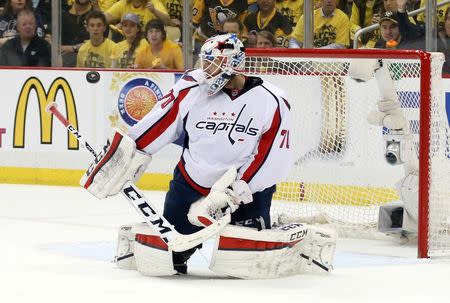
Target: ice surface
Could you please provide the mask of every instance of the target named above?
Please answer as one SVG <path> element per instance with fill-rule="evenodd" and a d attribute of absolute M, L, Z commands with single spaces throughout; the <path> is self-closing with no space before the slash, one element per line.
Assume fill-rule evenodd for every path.
<path fill-rule="evenodd" d="M 117 227 L 122 224 L 140 221 L 139 217 L 125 199 L 120 196 L 98 201 L 80 188 L 0 184 L 0 258 L 2 262 L 0 272 L 0 302 L 46 302 L 50 303 L 83 302 L 181 302 L 294 302 L 298 303 L 311 302 L 378 302 L 450 302 L 450 293 L 447 289 L 450 272 L 450 259 L 419 260 L 415 258 L 416 252 L 415 247 L 400 245 L 396 241 L 354 240 L 347 239 L 339 240 L 335 261 L 335 270 L 329 275 L 304 275 L 280 279 L 264 280 L 239 280 L 216 275 L 208 270 L 207 266 L 212 246 L 212 241 L 206 243 L 202 252 L 194 254 L 189 264 L 190 275 L 161 278 L 145 277 L 134 271 L 120 270 L 111 262 L 114 254 Z M 160 205 L 165 194 L 161 192 L 145 192 L 149 199 Z"/>

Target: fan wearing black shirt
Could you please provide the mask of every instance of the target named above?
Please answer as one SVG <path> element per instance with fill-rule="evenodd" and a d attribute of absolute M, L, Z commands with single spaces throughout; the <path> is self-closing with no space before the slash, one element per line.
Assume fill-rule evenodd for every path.
<path fill-rule="evenodd" d="M 36 35 L 36 19 L 33 11 L 25 9 L 20 11 L 17 17 L 17 28 L 19 35 L 7 41 L 0 49 L 0 66 L 51 66 L 51 57 L 50 44 L 46 41 Z"/>

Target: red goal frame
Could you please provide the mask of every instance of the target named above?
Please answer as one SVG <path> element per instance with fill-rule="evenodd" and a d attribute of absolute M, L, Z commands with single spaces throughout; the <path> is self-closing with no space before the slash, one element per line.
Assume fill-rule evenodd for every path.
<path fill-rule="evenodd" d="M 430 174 L 429 170 L 430 164 L 430 158 L 431 98 L 431 53 L 418 50 L 385 50 L 363 49 L 358 50 L 348 49 L 342 49 L 338 50 L 330 49 L 284 49 L 280 48 L 270 49 L 246 49 L 246 55 L 254 57 L 290 57 L 313 58 L 346 58 L 350 59 L 354 58 L 401 59 L 411 59 L 420 61 L 420 65 L 421 75 L 429 75 L 420 77 L 420 122 L 419 167 L 419 181 L 418 236 L 418 258 L 429 258 L 429 245 L 428 241 L 429 227 L 429 210 Z"/>

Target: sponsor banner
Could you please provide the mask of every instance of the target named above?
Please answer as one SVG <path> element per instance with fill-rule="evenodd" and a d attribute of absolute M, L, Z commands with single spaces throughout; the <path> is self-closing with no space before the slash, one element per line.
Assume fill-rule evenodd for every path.
<path fill-rule="evenodd" d="M 80 168 L 87 163 L 88 157 L 84 156 L 76 139 L 66 131 L 65 127 L 56 122 L 51 115 L 46 112 L 46 106 L 52 102 L 56 102 L 60 110 L 74 126 L 86 132 L 94 127 L 95 112 L 90 112 L 89 108 L 91 103 L 89 99 L 94 94 L 86 87 L 85 72 L 77 71 L 49 70 L 0 70 L 2 81 L 1 89 L 3 102 L 0 114 L 0 166 L 19 167 L 38 167 L 67 169 L 74 168 Z M 87 139 L 95 141 L 93 137 L 87 134 Z"/>
<path fill-rule="evenodd" d="M 87 168 L 92 160 L 91 155 L 82 148 L 72 135 L 45 111 L 46 104 L 55 101 L 59 109 L 95 149 L 100 149 L 112 133 L 113 127 L 126 131 L 152 109 L 157 102 L 179 78 L 181 74 L 165 73 L 99 71 L 100 80 L 93 83 L 87 81 L 88 71 L 66 70 L 15 70 L 1 69 L 2 110 L 0 112 L 0 177 L 2 181 L 20 180 L 20 176 L 26 176 L 30 180 L 42 181 L 47 175 L 46 184 L 51 184 L 49 169 L 59 172 L 53 178 L 56 184 L 58 179 L 72 180 L 69 175 L 74 171 L 79 175 Z M 305 132 L 295 128 L 299 124 L 295 124 L 293 129 L 298 135 L 292 137 L 302 154 L 308 153 L 311 147 L 320 144 L 322 119 L 320 105 L 304 98 L 298 98 L 298 92 L 306 89 L 320 91 L 322 83 L 313 77 L 300 85 L 296 77 L 266 76 L 267 79 L 285 90 L 289 101 L 297 104 L 291 111 L 298 121 L 306 114 L 311 120 L 310 132 Z M 157 175 L 165 177 L 157 181 L 160 185 L 165 183 L 179 159 L 181 148 L 174 143 L 155 154 L 146 172 L 153 178 L 144 178 L 147 185 Z M 357 90 L 357 83 L 347 83 L 347 98 L 365 100 L 372 92 Z M 442 84 L 443 90 L 442 97 L 446 106 L 447 121 L 450 121 L 450 79 L 444 79 Z M 363 127 L 365 120 L 352 108 L 348 108 L 348 122 L 354 127 Z M 364 144 L 368 138 L 354 138 L 350 131 L 347 140 Z M 417 103 L 401 104 L 406 108 L 416 109 Z M 354 158 L 355 163 L 346 162 L 350 168 L 358 166 L 358 158 Z M 21 170 L 11 168 L 36 169 L 36 171 L 26 173 Z M 401 102 L 410 92 L 404 91 L 400 97 Z M 376 133 L 370 140 L 383 139 Z M 304 173 L 310 175 L 311 173 L 306 165 Z M 447 142 L 450 142 L 450 135 L 447 127 Z M 380 167 L 386 176 L 385 170 L 389 167 Z M 448 147 L 446 154 L 450 159 L 450 152 Z M 380 158 L 385 150 L 380 149 Z M 365 172 L 354 172 L 361 174 Z"/>

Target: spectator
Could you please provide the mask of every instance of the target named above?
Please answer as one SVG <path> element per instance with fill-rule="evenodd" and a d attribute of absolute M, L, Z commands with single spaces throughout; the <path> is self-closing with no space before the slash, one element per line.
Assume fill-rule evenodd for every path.
<path fill-rule="evenodd" d="M 374 46 L 377 48 L 406 49 L 424 49 L 424 39 L 417 30 L 417 26 L 410 23 L 406 13 L 399 13 L 385 12 L 381 17 L 379 22 L 380 26 L 381 37 Z"/>
<path fill-rule="evenodd" d="M 146 46 L 137 53 L 135 61 L 138 69 L 167 69 L 180 70 L 184 68 L 181 47 L 176 43 L 166 39 L 166 32 L 163 23 L 158 20 L 153 20 L 147 23 L 145 33 L 149 45 Z"/>
<path fill-rule="evenodd" d="M 105 12 L 106 17 L 109 24 L 115 25 L 119 23 L 124 15 L 128 13 L 133 13 L 139 16 L 141 21 L 141 30 L 144 30 L 145 26 L 148 22 L 152 20 L 157 19 L 161 20 L 165 24 L 170 24 L 170 17 L 167 12 L 163 4 L 158 0 L 120 0 L 117 2 Z"/>
<path fill-rule="evenodd" d="M 359 23 L 363 25 L 355 27 L 356 16 L 360 16 L 359 13 L 362 7 L 361 2 L 354 2 L 358 3 L 359 7 L 353 6 L 353 10 L 351 19 L 352 27 L 351 32 L 352 38 L 356 31 L 363 27 L 369 26 L 379 22 L 380 15 L 386 12 L 390 12 L 397 13 L 400 5 L 405 12 L 408 0 L 383 0 L 381 9 L 377 6 L 374 6 L 372 11 L 376 11 L 372 15 L 371 21 L 366 18 L 366 23 Z M 377 29 L 373 31 L 360 36 L 360 45 L 369 48 L 374 48 L 376 43 L 381 37 L 380 31 L 381 30 Z M 367 8 L 370 2 L 366 2 L 366 13 L 370 15 L 370 8 Z M 410 21 L 411 23 L 415 24 L 415 20 L 411 16 Z M 361 18 L 359 21 L 362 22 Z"/>
<path fill-rule="evenodd" d="M 379 20 L 381 36 L 382 38 L 378 40 L 375 46 L 377 48 L 400 48 L 401 38 L 400 29 L 399 31 L 397 16 L 393 13 L 386 13 L 384 17 Z M 387 45 L 389 41 L 390 45 Z"/>
<path fill-rule="evenodd" d="M 196 29 L 194 36 L 194 53 L 196 56 L 199 52 L 201 47 L 206 39 L 217 34 L 219 32 L 223 31 L 223 22 L 228 18 L 238 18 L 242 23 L 247 13 L 248 4 L 247 0 L 196 0 L 193 7 L 192 20 L 193 25 Z"/>
<path fill-rule="evenodd" d="M 225 33 L 234 33 L 242 42 L 243 25 L 241 21 L 237 18 L 232 18 L 227 18 L 223 23 L 222 27 L 222 31 Z"/>
<path fill-rule="evenodd" d="M 78 52 L 77 59 L 77 67 L 102 68 L 107 68 L 111 67 L 112 62 L 111 58 L 116 44 L 109 39 L 104 37 L 104 33 L 106 29 L 107 24 L 105 15 L 101 11 L 93 10 L 86 15 L 86 24 L 90 39 L 81 46 Z"/>
<path fill-rule="evenodd" d="M 439 31 L 443 31 L 445 27 L 445 14 L 446 10 L 450 7 L 450 4 L 446 4 L 438 8 L 437 6 L 437 10 L 438 24 Z M 425 15 L 426 14 L 422 13 L 418 15 L 417 16 L 417 21 L 421 23 L 425 23 Z M 421 0 L 420 3 L 420 8 L 425 7 L 425 5 L 428 0 Z M 443 1 L 445 0 L 437 0 L 437 4 Z"/>
<path fill-rule="evenodd" d="M 348 17 L 344 12 L 337 8 L 336 8 L 338 0 L 322 0 L 322 8 L 316 9 L 314 12 L 314 35 L 313 46 L 316 48 L 331 48 L 336 49 L 349 47 L 350 22 Z M 303 47 L 303 42 L 304 32 L 303 34 L 304 21 L 303 15 L 299 20 L 290 40 L 289 47 L 296 48 Z"/>
<path fill-rule="evenodd" d="M 64 9 L 62 12 L 61 24 L 62 22 L 61 31 L 61 51 L 63 63 L 63 66 L 68 67 L 75 67 L 76 65 L 77 54 L 79 49 L 84 42 L 89 39 L 89 34 L 86 29 L 85 23 L 86 15 L 93 10 L 90 0 L 75 0 L 69 10 Z"/>
<path fill-rule="evenodd" d="M 124 41 L 118 43 L 115 48 L 113 55 L 113 62 L 112 67 L 123 68 L 136 68 L 135 62 L 136 54 L 140 49 L 144 48 L 147 44 L 143 38 L 142 40 L 142 33 L 140 29 L 140 23 L 139 16 L 133 13 L 129 13 L 124 16 L 121 21 L 121 27 L 123 31 L 125 37 Z"/>
<path fill-rule="evenodd" d="M 294 29 L 299 18 L 303 15 L 304 7 L 304 0 L 276 0 L 276 9 L 289 19 L 292 25 L 293 29 Z M 338 4 L 337 7 L 343 11 L 349 16 L 351 12 L 351 5 L 354 0 L 338 0 Z M 322 0 L 313 0 L 312 4 L 314 10 L 322 7 Z"/>
<path fill-rule="evenodd" d="M 250 47 L 256 45 L 256 33 L 263 30 L 266 30 L 272 33 L 276 37 L 278 46 L 287 47 L 289 42 L 288 38 L 292 31 L 291 23 L 286 17 L 276 10 L 275 3 L 276 0 L 256 0 L 259 7 L 259 11 L 250 14 L 245 18 L 244 25 L 248 33 L 248 37 L 247 46 Z"/>
<path fill-rule="evenodd" d="M 445 12 L 444 18 L 445 16 L 444 28 L 443 30 L 439 32 L 438 46 L 438 50 L 439 52 L 443 52 L 445 56 L 445 61 L 443 67 L 443 73 L 448 74 L 450 74 L 450 8 L 449 6 Z"/>
<path fill-rule="evenodd" d="M 9 39 L 14 37 L 18 34 L 16 26 L 17 22 L 17 16 L 20 11 L 24 9 L 33 10 L 32 5 L 32 0 L 7 0 L 5 4 L 4 10 L 2 15 L 0 15 L 0 46 L 4 43 Z M 45 32 L 41 16 L 34 11 L 36 22 L 36 33 L 38 37 L 43 38 L 45 37 Z"/>
<path fill-rule="evenodd" d="M 259 48 L 273 48 L 277 47 L 277 41 L 275 37 L 271 32 L 263 30 L 263 31 L 258 32 L 256 36 L 257 36 L 256 41 L 256 47 Z"/>
<path fill-rule="evenodd" d="M 5 42 L 3 46 L 0 49 L 0 66 L 51 66 L 51 57 L 50 44 L 45 40 L 36 35 L 36 18 L 34 12 L 28 9 L 22 9 L 17 16 L 17 28 L 19 35 Z"/>

